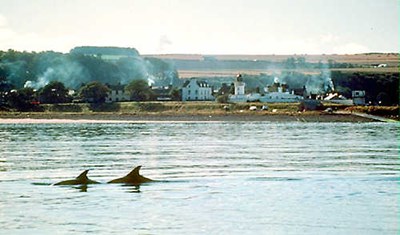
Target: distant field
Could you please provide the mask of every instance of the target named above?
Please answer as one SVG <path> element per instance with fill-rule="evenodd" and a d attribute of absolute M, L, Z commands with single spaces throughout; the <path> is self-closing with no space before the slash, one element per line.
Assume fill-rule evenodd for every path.
<path fill-rule="evenodd" d="M 276 69 L 271 69 L 259 70 L 261 69 L 253 70 L 241 70 L 233 69 L 231 70 L 197 70 L 199 71 L 191 70 L 178 70 L 179 76 L 180 78 L 203 77 L 222 77 L 235 76 L 240 73 L 242 74 L 257 75 L 261 73 L 268 74 L 270 75 L 274 73 L 278 73 L 289 70 L 284 69 L 274 70 Z M 392 73 L 399 72 L 399 69 L 394 67 L 388 67 L 384 68 L 353 68 L 331 69 L 331 71 L 354 72 L 380 73 Z M 291 69 L 290 71 L 294 71 L 299 72 L 305 74 L 320 74 L 322 70 L 316 69 Z"/>
<path fill-rule="evenodd" d="M 202 60 L 206 57 L 210 58 L 214 58 L 218 60 L 265 60 L 273 62 L 278 62 L 283 61 L 291 57 L 304 57 L 307 62 L 317 63 L 318 61 L 326 62 L 331 59 L 339 63 L 369 64 L 378 63 L 376 64 L 385 63 L 391 66 L 398 66 L 399 62 L 399 53 L 370 53 L 368 54 L 363 54 L 341 55 L 334 54 L 330 55 L 310 55 L 304 54 L 282 55 L 212 55 L 190 54 L 171 54 L 149 55 L 143 55 L 146 57 L 153 57 L 163 59 L 195 60 Z"/>
<path fill-rule="evenodd" d="M 145 57 L 150 57 L 162 59 L 200 61 L 204 61 L 205 59 L 226 60 L 251 61 L 260 61 L 281 62 L 291 57 L 304 57 L 307 62 L 316 63 L 320 62 L 327 63 L 329 59 L 339 63 L 348 63 L 360 65 L 387 64 L 387 67 L 377 68 L 372 67 L 358 68 L 337 68 L 331 69 L 331 71 L 354 72 L 392 73 L 399 72 L 399 54 L 393 53 L 370 53 L 368 54 L 338 55 L 337 54 L 329 55 L 307 55 L 303 54 L 283 55 L 212 55 L 190 54 L 176 54 L 142 55 Z M 285 69 L 273 69 L 269 68 L 261 69 L 217 69 L 213 68 L 197 69 L 182 69 L 178 68 L 179 78 L 202 77 L 219 77 L 234 76 L 240 73 L 244 74 L 257 75 L 261 73 L 270 74 L 287 70 Z M 318 74 L 322 71 L 318 69 L 291 69 L 289 70 L 309 74 Z M 118 60 L 122 56 L 103 55 L 102 58 L 108 60 Z"/>
<path fill-rule="evenodd" d="M 393 53 L 384 54 L 374 53 L 368 54 L 340 55 L 258 55 L 211 55 L 189 54 L 176 54 L 154 55 L 146 55 L 144 56 L 163 59 L 199 61 L 210 60 L 223 60 L 260 61 L 281 62 L 291 57 L 304 57 L 307 62 L 316 63 L 320 62 L 327 63 L 329 59 L 339 63 L 348 63 L 366 66 L 370 66 L 374 64 L 387 64 L 387 67 L 377 68 L 372 67 L 358 68 L 339 68 L 331 69 L 332 71 L 355 72 L 393 73 L 395 72 L 399 72 L 399 54 Z M 281 72 L 286 70 L 284 69 L 273 69 L 269 68 L 261 69 L 260 68 L 254 69 L 217 69 L 213 68 L 197 69 L 183 69 L 178 67 L 178 71 L 180 78 L 201 77 L 214 77 L 233 76 L 239 73 L 255 75 L 262 73 L 271 74 L 275 72 Z M 317 74 L 322 71 L 318 69 L 294 69 L 289 70 L 308 74 Z"/>

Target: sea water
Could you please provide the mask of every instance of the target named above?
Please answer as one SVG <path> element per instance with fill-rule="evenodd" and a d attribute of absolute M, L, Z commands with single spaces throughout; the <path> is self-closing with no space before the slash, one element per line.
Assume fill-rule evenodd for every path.
<path fill-rule="evenodd" d="M 276 122 L 137 122 L 133 123 L 74 123 L 30 124 L 0 124 L 0 234 L 80 234 L 84 233 L 103 234 L 399 234 L 399 148 L 397 136 L 399 129 L 397 123 L 324 123 Z M 105 183 L 111 179 L 122 177 L 138 165 L 142 165 L 141 174 L 158 181 L 137 187 L 118 184 L 102 184 L 85 187 L 75 186 L 52 186 L 59 181 L 74 178 L 86 169 L 90 170 L 88 175 L 91 179 Z"/>

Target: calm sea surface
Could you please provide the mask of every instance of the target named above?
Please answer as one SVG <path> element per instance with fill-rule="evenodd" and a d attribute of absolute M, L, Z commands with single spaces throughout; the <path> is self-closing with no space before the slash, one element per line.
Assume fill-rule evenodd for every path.
<path fill-rule="evenodd" d="M 84 233 L 105 234 L 399 234 L 399 182 L 400 170 L 398 137 L 399 129 L 397 123 L 368 123 L 228 122 L 150 123 L 107 123 L 21 124 L 0 124 L 0 234 L 80 234 Z M 138 188 L 116 184 L 90 185 L 87 189 L 75 186 L 52 186 L 59 181 L 73 178 L 86 169 L 90 169 L 89 178 L 103 183 L 125 175 L 137 165 L 142 165 L 141 174 L 159 181 L 142 185 Z"/>

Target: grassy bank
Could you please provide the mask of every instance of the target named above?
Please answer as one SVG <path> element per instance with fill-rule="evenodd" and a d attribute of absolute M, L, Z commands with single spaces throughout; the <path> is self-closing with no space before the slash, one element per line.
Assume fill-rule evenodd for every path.
<path fill-rule="evenodd" d="M 79 119 L 120 120 L 222 120 L 274 120 L 323 121 L 349 121 L 353 122 L 364 121 L 368 121 L 361 118 L 352 117 L 351 112 L 360 112 L 377 115 L 399 120 L 398 111 L 398 107 L 351 107 L 335 104 L 324 103 L 324 108 L 330 107 L 334 110 L 341 110 L 346 112 L 339 114 L 332 114 L 322 111 L 314 111 L 298 112 L 299 103 L 272 103 L 268 104 L 262 103 L 238 103 L 224 104 L 213 102 L 116 102 L 118 103 L 96 104 L 81 103 L 77 104 L 72 103 L 68 104 L 44 104 L 40 105 L 41 112 L 18 112 L 6 111 L 0 112 L 0 118 L 18 118 L 53 119 Z M 250 106 L 257 106 L 257 111 L 249 110 Z M 268 110 L 261 110 L 262 105 L 268 105 Z"/>
<path fill-rule="evenodd" d="M 399 106 L 354 106 L 352 107 L 348 107 L 344 110 L 351 112 L 356 112 L 369 114 L 388 118 L 396 120 L 400 120 L 399 116 L 400 114 L 399 110 Z"/>
<path fill-rule="evenodd" d="M 93 104 L 68 104 L 46 105 L 41 105 L 43 112 L 48 113 L 82 113 L 86 114 L 95 113 L 109 113 L 132 114 L 160 115 L 164 114 L 171 115 L 209 115 L 244 113 L 254 115 L 258 115 L 262 113 L 290 113 L 297 112 L 299 103 L 280 103 L 268 104 L 269 111 L 261 111 L 262 103 L 252 103 L 224 104 L 213 102 L 115 102 L 117 103 Z M 260 111 L 249 111 L 250 106 L 257 106 Z"/>

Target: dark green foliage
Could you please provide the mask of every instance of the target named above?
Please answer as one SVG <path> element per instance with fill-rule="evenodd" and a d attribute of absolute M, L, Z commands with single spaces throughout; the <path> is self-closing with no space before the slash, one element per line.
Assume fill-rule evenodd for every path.
<path fill-rule="evenodd" d="M 345 73 L 337 71 L 333 71 L 331 75 L 334 83 L 338 91 L 342 93 L 345 97 L 351 97 L 351 90 L 366 90 L 366 101 L 371 102 L 375 104 L 388 105 L 394 105 L 399 104 L 399 73 Z"/>
<path fill-rule="evenodd" d="M 148 84 L 147 81 L 140 79 L 138 80 L 134 80 L 128 84 L 125 88 L 126 91 L 129 92 L 130 95 L 132 100 L 137 101 L 144 101 L 149 100 L 153 97 L 153 93 Z"/>
<path fill-rule="evenodd" d="M 22 88 L 25 82 L 29 80 L 35 76 L 33 69 L 35 60 L 36 53 L 18 52 L 13 50 L 9 50 L 0 55 L 0 70 L 1 76 L 6 78 L 9 83 L 18 88 Z"/>
<path fill-rule="evenodd" d="M 116 64 L 107 62 L 98 57 L 81 55 L 82 54 L 71 54 L 67 57 L 72 61 L 73 61 L 78 65 L 81 70 L 81 74 L 85 76 L 74 84 L 77 85 L 83 82 L 99 81 L 104 84 L 108 83 L 109 84 L 117 84 L 120 79 L 120 70 Z"/>
<path fill-rule="evenodd" d="M 23 89 L 13 91 L 8 94 L 6 100 L 7 98 L 7 102 L 8 106 L 12 109 L 16 109 L 18 111 L 39 111 L 39 107 L 37 102 L 36 99 L 34 90 L 31 88 L 21 88 Z"/>
<path fill-rule="evenodd" d="M 219 103 L 228 103 L 229 99 L 229 95 L 228 94 L 225 94 L 217 96 L 216 101 Z"/>
<path fill-rule="evenodd" d="M 107 92 L 109 91 L 108 87 L 99 82 L 95 81 L 87 84 L 82 87 L 79 93 L 79 96 L 84 100 L 90 103 L 104 103 L 107 96 Z"/>
<path fill-rule="evenodd" d="M 180 82 L 176 68 L 161 60 L 150 58 L 145 59 L 139 56 L 136 50 L 132 48 L 96 47 L 83 47 L 74 49 L 69 54 L 65 54 L 49 51 L 37 53 L 21 52 L 10 50 L 6 52 L 0 50 L 0 82 L 5 79 L 12 87 L 21 88 L 27 84 L 35 89 L 39 89 L 52 81 L 61 81 L 67 88 L 78 89 L 82 83 L 87 83 L 93 81 L 98 81 L 104 84 L 116 85 L 119 84 L 126 84 L 135 79 L 154 79 L 157 86 L 166 86 L 170 85 L 179 86 Z M 106 60 L 96 54 L 105 54 L 118 55 L 115 60 Z M 83 52 L 78 51 L 83 50 Z"/>
<path fill-rule="evenodd" d="M 66 103 L 71 101 L 71 97 L 68 94 L 68 89 L 66 89 L 63 83 L 56 81 L 52 81 L 38 92 L 39 96 L 39 99 L 41 103 L 47 103 L 51 104 L 60 103 Z"/>
<path fill-rule="evenodd" d="M 169 94 L 170 96 L 173 101 L 177 101 L 181 100 L 181 93 L 180 89 L 174 88 L 169 92 Z"/>

